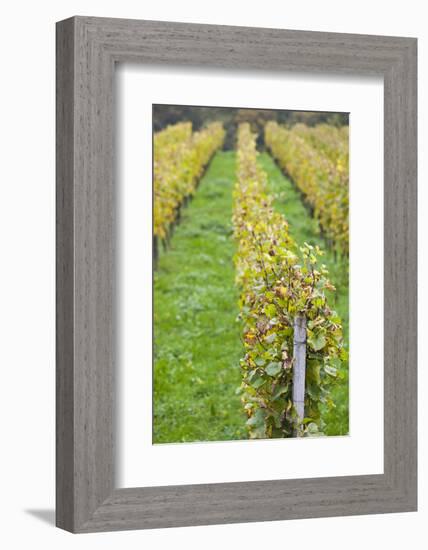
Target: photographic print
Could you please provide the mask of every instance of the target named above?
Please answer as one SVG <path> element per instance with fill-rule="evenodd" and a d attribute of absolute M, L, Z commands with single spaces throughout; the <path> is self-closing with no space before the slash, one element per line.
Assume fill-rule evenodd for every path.
<path fill-rule="evenodd" d="M 208 107 L 153 104 L 153 444 L 301 437 L 342 436 L 349 433 L 349 117 L 347 113 Z"/>

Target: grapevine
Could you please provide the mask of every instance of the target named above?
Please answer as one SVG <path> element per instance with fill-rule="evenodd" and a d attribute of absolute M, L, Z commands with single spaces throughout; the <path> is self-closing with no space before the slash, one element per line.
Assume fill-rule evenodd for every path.
<path fill-rule="evenodd" d="M 273 122 L 268 122 L 265 127 L 265 143 L 281 167 L 291 178 L 304 195 L 306 202 L 310 205 L 314 215 L 318 220 L 327 240 L 331 242 L 335 250 L 348 256 L 349 250 L 349 203 L 347 155 L 342 155 L 338 152 L 335 160 L 323 153 L 330 147 L 330 155 L 334 156 L 331 145 L 326 145 L 325 130 L 312 131 L 305 129 L 300 125 L 290 130 Z M 346 134 L 340 131 L 338 139 L 346 140 Z"/>
<path fill-rule="evenodd" d="M 190 122 L 185 122 L 170 126 L 154 135 L 154 236 L 163 240 L 167 238 L 171 226 L 175 221 L 178 215 L 180 206 L 184 200 L 194 194 L 197 184 L 206 166 L 217 149 L 222 146 L 225 134 L 222 124 L 217 122 L 212 123 L 199 131 L 192 133 L 192 126 Z"/>
<path fill-rule="evenodd" d="M 292 437 L 297 425 L 302 426 L 300 435 L 313 435 L 323 433 L 322 407 L 334 407 L 330 394 L 330 388 L 340 378 L 341 363 L 346 360 L 346 352 L 343 346 L 341 320 L 327 303 L 326 291 L 334 292 L 325 266 L 318 264 L 323 251 L 306 243 L 299 248 L 290 236 L 286 219 L 274 210 L 271 197 L 266 190 L 266 174 L 257 164 L 256 135 L 251 132 L 249 124 L 240 124 L 238 132 L 238 150 L 237 181 L 235 186 L 233 223 L 237 249 L 235 260 L 237 281 L 240 291 L 240 318 L 243 329 L 244 354 L 241 360 L 242 382 L 240 390 L 246 415 L 250 438 Z M 296 315 L 304 315 L 307 320 L 307 356 L 305 410 L 305 419 L 298 419 L 292 400 L 293 358 L 293 321 Z"/>

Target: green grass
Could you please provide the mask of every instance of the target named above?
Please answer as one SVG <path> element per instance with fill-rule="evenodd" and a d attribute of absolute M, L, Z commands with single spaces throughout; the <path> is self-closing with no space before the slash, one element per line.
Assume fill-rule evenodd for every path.
<path fill-rule="evenodd" d="M 181 220 L 172 237 L 170 249 L 160 255 L 154 283 L 154 328 L 155 344 L 154 367 L 154 414 L 153 443 L 229 440 L 246 438 L 245 418 L 240 400 L 235 392 L 241 381 L 239 362 L 241 354 L 240 327 L 236 320 L 238 313 L 238 293 L 234 282 L 235 274 L 233 262 L 234 246 L 232 235 L 232 189 L 235 179 L 235 154 L 231 152 L 219 152 L 215 156 L 202 180 L 194 198 L 183 211 Z"/>
<path fill-rule="evenodd" d="M 307 242 L 313 245 L 318 244 L 325 253 L 321 260 L 329 270 L 330 279 L 337 291 L 329 295 L 329 303 L 340 315 L 343 324 L 345 345 L 348 346 L 349 336 L 349 267 L 347 258 L 335 257 L 334 253 L 328 249 L 324 240 L 320 233 L 318 222 L 309 213 L 302 201 L 301 195 L 289 179 L 285 177 L 281 170 L 268 153 L 262 153 L 259 157 L 259 163 L 268 175 L 269 192 L 273 195 L 275 208 L 284 215 L 289 224 L 289 232 L 298 245 Z M 331 435 L 338 435 L 347 434 L 349 430 L 349 420 L 348 416 L 349 404 L 349 397 L 348 386 L 349 380 L 347 364 L 341 373 L 341 379 L 333 389 L 332 397 L 336 407 L 331 412 L 325 411 L 323 418 L 326 423 L 326 434 Z"/>

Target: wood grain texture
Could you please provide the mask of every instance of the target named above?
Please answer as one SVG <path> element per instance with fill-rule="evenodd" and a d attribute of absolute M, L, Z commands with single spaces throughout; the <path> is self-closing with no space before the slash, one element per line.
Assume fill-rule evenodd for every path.
<path fill-rule="evenodd" d="M 73 207 L 74 197 L 73 172 L 74 152 L 74 108 L 73 104 L 74 90 L 74 23 L 59 24 L 56 39 L 56 60 L 57 64 L 56 81 L 57 106 L 56 111 L 56 286 L 56 467 L 56 521 L 58 526 L 72 531 L 74 524 L 74 440 L 73 433 L 74 411 L 74 351 L 73 347 L 74 321 L 73 303 L 74 291 L 73 269 L 74 263 L 74 248 L 73 237 L 74 215 Z"/>
<path fill-rule="evenodd" d="M 416 39 L 405 38 L 142 21 L 76 17 L 57 24 L 57 525 L 72 532 L 86 532 L 359 514 L 416 511 L 417 490 L 416 405 L 416 153 Z M 261 74 L 288 71 L 383 75 L 385 99 L 385 220 L 384 325 L 385 413 L 384 436 L 385 462 L 383 475 L 166 487 L 121 489 L 114 488 L 115 432 L 114 411 L 115 323 L 115 207 L 113 105 L 115 62 L 192 66 L 204 69 L 257 71 Z"/>

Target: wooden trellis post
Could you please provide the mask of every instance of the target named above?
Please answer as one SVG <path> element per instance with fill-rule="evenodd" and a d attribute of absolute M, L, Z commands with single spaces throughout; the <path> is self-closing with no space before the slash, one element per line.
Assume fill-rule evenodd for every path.
<path fill-rule="evenodd" d="M 293 404 L 298 416 L 298 420 L 295 427 L 294 434 L 297 438 L 300 436 L 302 429 L 302 425 L 301 423 L 304 417 L 305 383 L 306 359 L 306 340 L 307 336 L 306 325 L 306 317 L 301 314 L 297 314 L 294 320 L 293 355 L 293 389 L 292 394 Z"/>

